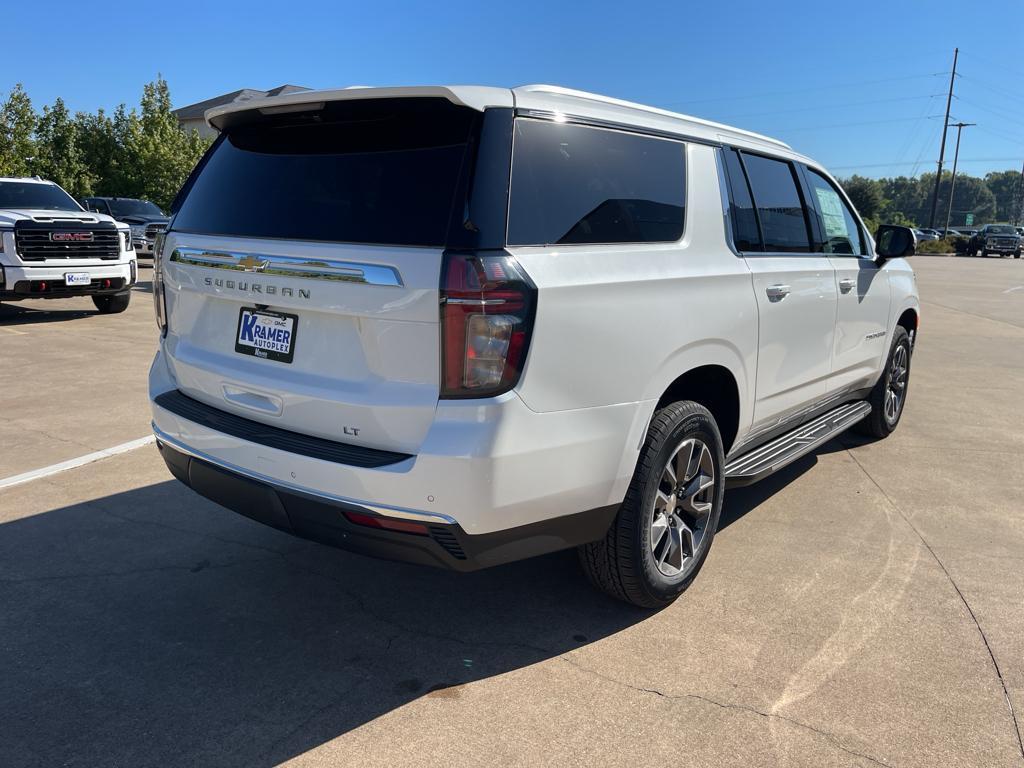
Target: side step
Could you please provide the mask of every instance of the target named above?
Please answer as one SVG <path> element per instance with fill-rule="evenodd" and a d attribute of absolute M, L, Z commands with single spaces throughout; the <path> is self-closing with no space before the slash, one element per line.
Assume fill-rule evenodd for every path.
<path fill-rule="evenodd" d="M 834 409 L 750 452 L 728 461 L 725 467 L 726 487 L 737 487 L 752 484 L 775 472 L 818 447 L 868 415 L 871 410 L 871 405 L 864 400 L 845 404 Z"/>

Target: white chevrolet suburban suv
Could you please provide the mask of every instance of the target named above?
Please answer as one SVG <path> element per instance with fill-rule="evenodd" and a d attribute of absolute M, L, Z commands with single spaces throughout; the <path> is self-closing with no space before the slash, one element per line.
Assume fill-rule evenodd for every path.
<path fill-rule="evenodd" d="M 854 424 L 879 438 L 896 428 L 904 406 L 919 307 L 914 276 L 906 260 L 916 245 L 910 229 L 887 227 L 874 242 L 838 184 L 818 164 L 770 138 L 669 112 L 551 86 L 505 89 L 461 86 L 360 89 L 308 92 L 214 108 L 206 117 L 221 135 L 182 188 L 156 254 L 154 301 L 162 337 L 150 376 L 154 432 L 169 470 L 195 491 L 243 515 L 302 537 L 372 555 L 469 571 L 574 546 L 591 581 L 620 599 L 651 608 L 669 603 L 690 584 L 708 555 L 728 486 L 754 483 Z"/>
<path fill-rule="evenodd" d="M 0 178 L 0 301 L 16 301 L 28 299 L 56 299 L 89 295 L 100 313 L 110 314 L 123 312 L 129 307 L 131 287 L 137 280 L 137 263 L 129 227 L 105 215 L 86 211 L 64 190 L 55 183 L 35 178 Z"/>

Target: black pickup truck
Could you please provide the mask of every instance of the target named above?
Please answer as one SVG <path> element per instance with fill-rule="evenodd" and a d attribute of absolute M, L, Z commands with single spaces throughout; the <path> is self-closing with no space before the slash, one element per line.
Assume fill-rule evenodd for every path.
<path fill-rule="evenodd" d="M 88 210 L 110 215 L 118 221 L 129 224 L 136 253 L 140 255 L 152 256 L 156 233 L 166 228 L 169 219 L 153 202 L 131 198 L 109 197 L 87 197 L 79 202 Z"/>
<path fill-rule="evenodd" d="M 984 257 L 993 254 L 1001 256 L 1012 255 L 1016 258 L 1021 258 L 1022 242 L 1021 237 L 1013 226 L 1007 225 L 987 224 L 970 239 L 968 246 L 968 254 L 973 256 L 980 252 Z"/>

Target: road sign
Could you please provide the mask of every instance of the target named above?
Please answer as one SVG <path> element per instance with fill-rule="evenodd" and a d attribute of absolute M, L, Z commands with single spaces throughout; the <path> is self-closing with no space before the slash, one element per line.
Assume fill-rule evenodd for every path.
<path fill-rule="evenodd" d="M 971 213 L 966 214 L 965 223 L 966 226 L 971 226 L 974 222 L 974 215 L 975 214 Z"/>

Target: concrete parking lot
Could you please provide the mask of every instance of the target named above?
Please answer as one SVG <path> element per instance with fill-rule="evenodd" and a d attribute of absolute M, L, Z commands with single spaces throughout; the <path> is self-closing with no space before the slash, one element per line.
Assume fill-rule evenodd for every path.
<path fill-rule="evenodd" d="M 848 434 L 760 485 L 729 492 L 718 538 L 699 580 L 674 606 L 657 613 L 634 610 L 591 591 L 568 552 L 466 576 L 371 560 L 290 538 L 217 507 L 173 481 L 152 445 L 0 490 L 0 758 L 2 766 L 353 765 L 1021 766 L 1024 711 L 1024 260 L 916 257 L 924 312 L 904 419 L 895 436 L 874 444 Z M 0 305 L 0 481 L 148 435 L 146 376 L 156 335 L 146 271 L 126 315 L 98 316 L 88 300 Z"/>

